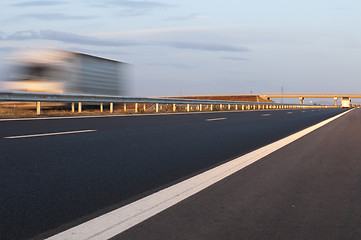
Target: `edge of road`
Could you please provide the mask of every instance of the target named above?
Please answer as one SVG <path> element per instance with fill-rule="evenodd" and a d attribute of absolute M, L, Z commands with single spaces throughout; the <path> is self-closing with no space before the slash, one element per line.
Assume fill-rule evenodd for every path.
<path fill-rule="evenodd" d="M 193 112 L 183 112 L 161 113 L 155 113 L 137 114 L 133 113 L 129 114 L 104 115 L 79 116 L 49 117 L 44 117 L 22 118 L 11 118 L 1 119 L 0 117 L 0 122 L 13 121 L 22 121 L 43 120 L 49 120 L 70 119 L 76 119 L 91 118 L 124 117 L 131 117 L 152 116 L 160 116 L 175 115 L 196 114 L 205 114 L 210 113 L 208 114 L 225 113 L 238 113 L 255 112 L 276 111 L 286 111 L 311 110 L 315 111 L 317 109 L 266 109 L 262 110 L 247 110 L 239 111 L 241 110 L 235 111 L 237 110 L 225 111 L 205 111 L 199 112 L 201 111 Z M 333 108 L 328 108 L 331 109 Z"/>
<path fill-rule="evenodd" d="M 353 109 L 347 111 L 330 118 L 298 132 L 289 136 L 227 162 L 214 168 L 159 191 L 134 202 L 112 211 L 88 221 L 64 231 L 52 236 L 46 239 L 52 240 L 67 239 L 108 239 L 115 236 L 132 227 L 161 212 L 183 200 L 197 193 L 223 179 L 242 169 L 293 142 L 344 115 L 352 111 Z"/>

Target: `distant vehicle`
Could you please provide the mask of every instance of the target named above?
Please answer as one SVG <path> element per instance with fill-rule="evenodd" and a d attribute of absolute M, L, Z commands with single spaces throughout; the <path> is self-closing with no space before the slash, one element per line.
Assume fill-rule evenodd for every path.
<path fill-rule="evenodd" d="M 58 93 L 95 94 L 96 95 L 126 95 L 125 84 L 125 76 L 124 78 L 126 64 L 121 62 L 85 54 L 81 53 L 63 50 L 33 50 L 18 52 L 14 54 L 14 60 L 7 80 L 3 85 L 6 90 L 15 91 Z"/>
<path fill-rule="evenodd" d="M 350 108 L 351 106 L 351 101 L 349 97 L 342 97 L 341 104 L 341 108 Z"/>

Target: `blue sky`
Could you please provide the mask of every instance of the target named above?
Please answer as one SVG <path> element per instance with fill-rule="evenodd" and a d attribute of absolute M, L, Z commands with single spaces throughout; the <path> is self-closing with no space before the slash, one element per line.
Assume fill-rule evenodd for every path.
<path fill-rule="evenodd" d="M 0 2 L 0 56 L 1 70 L 11 51 L 30 48 L 53 47 L 82 52 L 126 62 L 131 64 L 131 75 L 130 94 L 140 96 L 180 95 L 210 94 L 275 93 L 280 92 L 282 86 L 287 93 L 305 92 L 310 93 L 360 93 L 361 59 L 361 32 L 359 26 L 361 19 L 361 2 L 356 0 L 305 0 L 301 1 L 279 0 L 216 0 L 185 0 L 181 1 L 169 0 L 140 1 L 126 0 L 13 0 Z"/>

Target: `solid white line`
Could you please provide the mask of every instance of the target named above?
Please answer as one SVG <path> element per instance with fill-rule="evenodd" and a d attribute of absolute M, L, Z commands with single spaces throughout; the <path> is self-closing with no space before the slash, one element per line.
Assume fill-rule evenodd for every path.
<path fill-rule="evenodd" d="M 71 134 L 84 133 L 89 132 L 93 132 L 97 130 L 81 130 L 79 131 L 75 131 L 63 132 L 47 133 L 41 134 L 25 135 L 17 136 L 3 137 L 9 139 L 26 138 L 36 137 L 49 136 L 58 135 Z"/>
<path fill-rule="evenodd" d="M 228 118 L 215 118 L 213 119 L 207 119 L 204 121 L 213 121 L 224 120 Z"/>
<path fill-rule="evenodd" d="M 110 212 L 79 225 L 53 236 L 47 239 L 54 240 L 66 239 L 68 240 L 95 239 L 99 240 L 111 238 L 151 217 L 185 199 L 195 194 L 217 182 L 240 170 L 264 157 L 296 140 L 334 120 L 349 112 L 347 111 L 287 137 L 273 143 L 214 168 L 184 181 L 157 192 L 125 206 Z"/>

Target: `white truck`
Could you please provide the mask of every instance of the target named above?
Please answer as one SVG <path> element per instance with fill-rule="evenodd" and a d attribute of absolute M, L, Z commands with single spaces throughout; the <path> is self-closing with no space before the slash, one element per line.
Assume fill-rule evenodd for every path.
<path fill-rule="evenodd" d="M 45 50 L 33 50 L 18 52 L 14 54 L 10 74 L 3 85 L 6 90 L 13 91 L 41 92 L 54 93 L 70 93 L 83 94 L 106 95 L 126 95 L 125 69 L 127 64 L 112 60 L 81 53 L 64 50 L 52 49 Z"/>
<path fill-rule="evenodd" d="M 350 108 L 351 106 L 351 101 L 349 97 L 342 97 L 341 102 L 341 108 Z"/>

